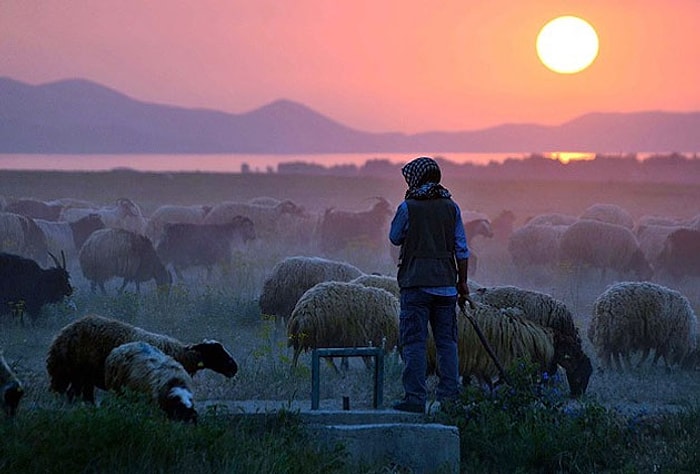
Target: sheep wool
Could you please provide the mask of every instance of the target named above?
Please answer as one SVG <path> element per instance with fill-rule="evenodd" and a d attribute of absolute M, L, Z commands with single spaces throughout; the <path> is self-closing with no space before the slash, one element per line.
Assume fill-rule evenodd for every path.
<path fill-rule="evenodd" d="M 515 308 L 499 308 L 475 302 L 475 309 L 467 308 L 476 321 L 500 362 L 506 369 L 519 359 L 525 359 L 537 364 L 540 372 L 552 375 L 556 372 L 555 352 L 552 331 L 524 318 L 521 311 Z M 495 364 L 484 347 L 475 330 L 467 318 L 460 316 L 457 321 L 459 370 L 465 384 L 473 377 L 478 381 L 492 387 L 498 380 L 500 375 Z M 428 345 L 428 372 L 433 373 L 436 367 L 436 351 L 434 341 L 431 336 Z"/>
<path fill-rule="evenodd" d="M 361 284 L 365 286 L 385 289 L 398 298 L 400 297 L 400 289 L 396 277 L 386 276 L 387 275 L 366 274 L 358 277 L 349 282 L 354 283 Z"/>
<path fill-rule="evenodd" d="M 594 301 L 592 318 L 588 330 L 588 336 L 596 351 L 600 362 L 607 368 L 611 368 L 614 362 L 617 369 L 624 369 L 624 362 L 630 368 L 633 356 L 641 352 L 637 366 L 642 365 L 646 360 L 650 352 L 654 351 L 653 365 L 663 356 L 666 367 L 684 363 L 686 358 L 697 348 L 697 318 L 687 298 L 679 292 L 655 283 L 645 282 L 620 282 L 610 286 Z"/>
<path fill-rule="evenodd" d="M 284 321 L 290 316 L 299 298 L 309 289 L 319 283 L 327 281 L 342 281 L 346 282 L 363 275 L 362 271 L 349 263 L 316 257 L 300 256 L 292 256 L 284 259 L 276 264 L 265 281 L 259 299 L 259 304 L 262 314 L 273 316 Z"/>
<path fill-rule="evenodd" d="M 6 416 L 14 416 L 16 412 L 21 399 L 24 395 L 24 390 L 21 382 L 5 360 L 4 355 L 0 350 L 0 404 Z"/>
<path fill-rule="evenodd" d="M 523 289 L 513 286 L 482 287 L 474 292 L 472 299 L 487 305 L 503 308 L 513 307 L 522 311 L 522 316 L 543 327 L 552 328 L 556 353 L 555 362 L 565 369 L 572 396 L 578 396 L 584 393 L 587 387 L 592 370 L 592 365 L 589 358 L 584 352 L 578 329 L 575 324 L 572 313 L 564 303 L 547 294 Z"/>
<path fill-rule="evenodd" d="M 191 377 L 179 362 L 146 342 L 137 341 L 118 346 L 110 352 L 105 361 L 105 385 L 107 389 L 119 392 L 129 390 L 144 394 L 152 401 L 158 404 L 172 420 L 196 422 L 197 414 L 194 406 L 193 383 Z"/>
<path fill-rule="evenodd" d="M 315 348 L 383 346 L 388 350 L 392 350 L 398 343 L 399 300 L 386 290 L 353 283 L 332 281 L 317 284 L 304 293 L 295 306 L 287 325 L 288 345 L 294 347 L 293 366 L 296 366 L 299 354 Z"/>
<path fill-rule="evenodd" d="M 218 341 L 206 340 L 200 343 L 187 345 L 169 336 L 153 333 L 118 320 L 95 315 L 88 315 L 67 325 L 56 335 L 49 348 L 46 364 L 52 390 L 60 394 L 67 394 L 70 400 L 79 395 L 86 401 L 94 402 L 94 387 L 105 389 L 104 363 L 106 358 L 113 349 L 128 342 L 141 341 L 147 342 L 178 361 L 190 375 L 207 368 L 228 377 L 232 377 L 237 373 L 238 367 L 236 362 L 229 352 Z"/>

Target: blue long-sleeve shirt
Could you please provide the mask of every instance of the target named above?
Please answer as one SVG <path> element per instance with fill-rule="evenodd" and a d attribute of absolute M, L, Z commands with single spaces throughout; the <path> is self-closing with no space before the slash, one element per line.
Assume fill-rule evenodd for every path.
<path fill-rule="evenodd" d="M 394 217 L 392 220 L 389 235 L 391 243 L 398 246 L 403 244 L 408 231 L 409 221 L 409 214 L 407 202 L 403 201 L 398 207 Z M 457 216 L 455 224 L 455 259 L 461 260 L 469 258 L 469 249 L 467 243 L 467 239 L 459 207 L 455 202 L 457 209 Z M 454 296 L 458 294 L 455 285 L 447 287 L 426 287 L 421 289 L 432 294 L 443 296 Z"/>

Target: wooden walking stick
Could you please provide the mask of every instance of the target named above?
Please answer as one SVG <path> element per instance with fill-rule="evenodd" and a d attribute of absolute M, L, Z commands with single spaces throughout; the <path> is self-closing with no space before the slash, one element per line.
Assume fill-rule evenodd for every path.
<path fill-rule="evenodd" d="M 486 338 L 474 317 L 466 311 L 466 302 L 469 302 L 470 308 L 475 309 L 474 302 L 467 296 L 460 295 L 458 298 L 458 305 L 462 314 L 472 325 L 479 339 L 496 366 L 499 372 L 501 378 L 506 384 L 511 385 L 510 380 L 504 368 L 487 339 Z"/>

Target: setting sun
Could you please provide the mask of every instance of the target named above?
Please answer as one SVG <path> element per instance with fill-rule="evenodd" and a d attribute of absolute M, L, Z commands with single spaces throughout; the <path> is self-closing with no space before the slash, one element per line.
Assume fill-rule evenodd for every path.
<path fill-rule="evenodd" d="M 562 16 L 549 21 L 540 31 L 537 37 L 536 47 L 539 58 L 546 67 L 555 72 L 563 74 L 571 74 L 579 72 L 587 68 L 595 59 L 598 53 L 599 43 L 596 31 L 589 23 L 582 19 L 574 16 Z"/>

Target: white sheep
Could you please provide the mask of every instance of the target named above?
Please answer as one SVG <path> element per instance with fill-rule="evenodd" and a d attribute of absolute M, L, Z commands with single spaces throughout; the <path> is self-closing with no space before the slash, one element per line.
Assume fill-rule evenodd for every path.
<path fill-rule="evenodd" d="M 641 351 L 641 356 L 637 365 L 643 365 L 652 349 L 655 353 L 652 365 L 663 356 L 666 367 L 684 363 L 686 358 L 696 349 L 697 318 L 690 305 L 688 299 L 679 292 L 657 284 L 648 282 L 620 282 L 610 286 L 594 301 L 592 318 L 588 328 L 588 336 L 596 351 L 600 362 L 607 368 L 611 368 L 614 362 L 617 369 L 624 369 L 623 359 L 628 367 L 632 367 L 631 358 Z"/>
<path fill-rule="evenodd" d="M 56 255 L 64 254 L 72 269 L 77 264 L 78 252 L 83 244 L 92 233 L 105 227 L 104 223 L 99 215 L 92 213 L 74 222 L 56 221 L 49 221 L 35 218 L 35 222 L 45 235 L 49 253 Z"/>
<path fill-rule="evenodd" d="M 568 225 L 533 224 L 529 222 L 527 225 L 520 227 L 513 231 L 508 241 L 508 251 L 515 266 L 520 270 L 526 270 L 533 266 L 549 268 L 554 266 L 558 262 L 559 256 L 559 250 L 561 237 L 567 229 Z"/>
<path fill-rule="evenodd" d="M 48 246 L 46 238 L 44 234 L 34 220 L 25 216 L 9 212 L 0 212 L 0 251 L 17 255 L 31 259 L 43 266 L 47 265 L 48 251 Z"/>
<path fill-rule="evenodd" d="M 106 295 L 105 283 L 115 277 L 121 277 L 123 282 L 119 291 L 123 291 L 128 283 L 133 282 L 139 292 L 141 283 L 153 279 L 158 287 L 169 287 L 172 282 L 172 277 L 159 258 L 153 245 L 149 239 L 142 235 L 121 229 L 107 228 L 96 231 L 90 235 L 81 248 L 78 255 L 79 264 L 83 274 L 90 281 L 93 292 L 98 285 L 102 292 Z"/>
<path fill-rule="evenodd" d="M 563 225 L 567 226 L 575 223 L 578 219 L 578 217 L 572 215 L 560 213 L 543 213 L 532 217 L 525 221 L 525 225 Z"/>
<path fill-rule="evenodd" d="M 664 248 L 668 236 L 681 227 L 677 225 L 664 225 L 646 224 L 637 228 L 636 234 L 640 248 L 653 268 L 658 269 L 659 262 L 659 258 Z"/>
<path fill-rule="evenodd" d="M 250 204 L 245 202 L 225 201 L 214 206 L 204 219 L 203 223 L 208 224 L 224 224 L 229 222 L 236 216 L 243 216 L 252 220 L 259 235 L 265 238 L 277 237 L 280 229 L 284 229 L 298 219 L 305 215 L 304 209 L 296 204 L 289 200 L 285 200 L 274 206 L 254 204 Z"/>
<path fill-rule="evenodd" d="M 362 275 L 362 271 L 349 263 L 317 257 L 301 256 L 292 256 L 284 259 L 275 265 L 264 282 L 259 299 L 259 306 L 263 315 L 268 315 L 284 321 L 290 316 L 299 298 L 309 289 L 319 283 L 327 281 L 349 281 Z"/>
<path fill-rule="evenodd" d="M 540 373 L 555 374 L 557 369 L 552 330 L 541 326 L 523 317 L 521 311 L 515 308 L 499 308 L 475 302 L 475 308 L 465 308 L 475 320 L 503 368 L 507 369 L 520 358 L 536 364 Z M 473 376 L 478 382 L 488 385 L 491 389 L 497 382 L 502 382 L 498 368 L 480 340 L 473 326 L 464 316 L 458 315 L 457 323 L 459 370 L 464 385 L 468 384 Z M 436 369 L 436 351 L 433 336 L 429 337 L 427 356 L 428 373 L 434 373 Z"/>
<path fill-rule="evenodd" d="M 105 389 L 120 393 L 129 391 L 146 395 L 149 400 L 157 404 L 167 415 L 171 420 L 190 422 L 197 422 L 197 412 L 194 405 L 193 383 L 191 377 L 181 364 L 155 347 L 143 341 L 137 341 L 121 345 L 113 349 L 105 360 Z"/>
<path fill-rule="evenodd" d="M 560 262 L 565 265 L 580 266 L 591 266 L 602 270 L 602 276 L 604 280 L 607 270 L 613 270 L 622 275 L 633 273 L 642 280 L 648 280 L 653 275 L 653 271 L 642 251 L 635 236 L 629 228 L 622 226 L 589 219 L 582 219 L 568 227 L 562 235 L 560 240 L 559 255 Z"/>
<path fill-rule="evenodd" d="M 584 351 L 578 329 L 575 324 L 573 315 L 565 303 L 547 294 L 536 291 L 528 290 L 513 286 L 496 286 L 494 287 L 482 287 L 473 291 L 471 296 L 473 301 L 503 309 L 512 307 L 520 310 L 525 318 L 541 326 L 549 328 L 553 331 L 555 351 L 555 363 L 559 365 L 565 370 L 572 397 L 578 397 L 586 391 L 592 370 L 592 365 L 589 358 Z"/>
<path fill-rule="evenodd" d="M 354 283 L 377 288 L 381 288 L 389 292 L 399 299 L 400 296 L 400 290 L 396 276 L 390 276 L 375 274 L 364 274 L 350 281 L 350 283 Z"/>
<path fill-rule="evenodd" d="M 185 224 L 201 224 L 206 216 L 211 210 L 213 206 L 205 205 L 193 205 L 189 206 L 179 205 L 162 205 L 155 210 L 149 217 L 146 226 L 145 235 L 156 245 L 162 235 L 165 224 L 187 223 Z"/>
<path fill-rule="evenodd" d="M 87 401 L 94 402 L 94 387 L 105 389 L 104 363 L 106 358 L 113 349 L 128 342 L 143 341 L 156 347 L 182 364 L 186 371 L 191 375 L 202 369 L 210 369 L 230 378 L 236 374 L 238 369 L 236 361 L 219 341 L 207 340 L 197 344 L 185 344 L 171 337 L 151 332 L 118 320 L 95 315 L 88 315 L 67 325 L 54 337 L 47 354 L 46 365 L 50 380 L 50 386 L 53 391 L 60 394 L 67 394 L 70 401 L 76 396 L 80 396 Z"/>
<path fill-rule="evenodd" d="M 386 290 L 348 282 L 328 281 L 316 285 L 304 293 L 295 306 L 287 325 L 288 345 L 294 348 L 292 367 L 296 366 L 298 358 L 302 351 L 318 348 L 357 347 L 376 346 L 391 350 L 398 345 L 399 300 Z"/>
<path fill-rule="evenodd" d="M 611 224 L 619 225 L 633 230 L 635 224 L 634 219 L 630 213 L 619 205 L 607 203 L 598 203 L 590 206 L 581 213 L 580 218 L 583 219 L 590 219 Z"/>
<path fill-rule="evenodd" d="M 4 358 L 4 354 L 0 350 L 0 404 L 6 416 L 14 416 L 16 412 L 21 399 L 24 395 L 24 390 L 22 384 L 14 372 Z"/>
<path fill-rule="evenodd" d="M 147 222 L 139 206 L 131 200 L 127 198 L 118 198 L 114 206 L 98 208 L 74 207 L 64 208 L 61 213 L 59 219 L 62 221 L 73 222 L 82 218 L 92 213 L 97 213 L 102 219 L 106 227 L 127 230 L 141 235 L 145 234 Z"/>

